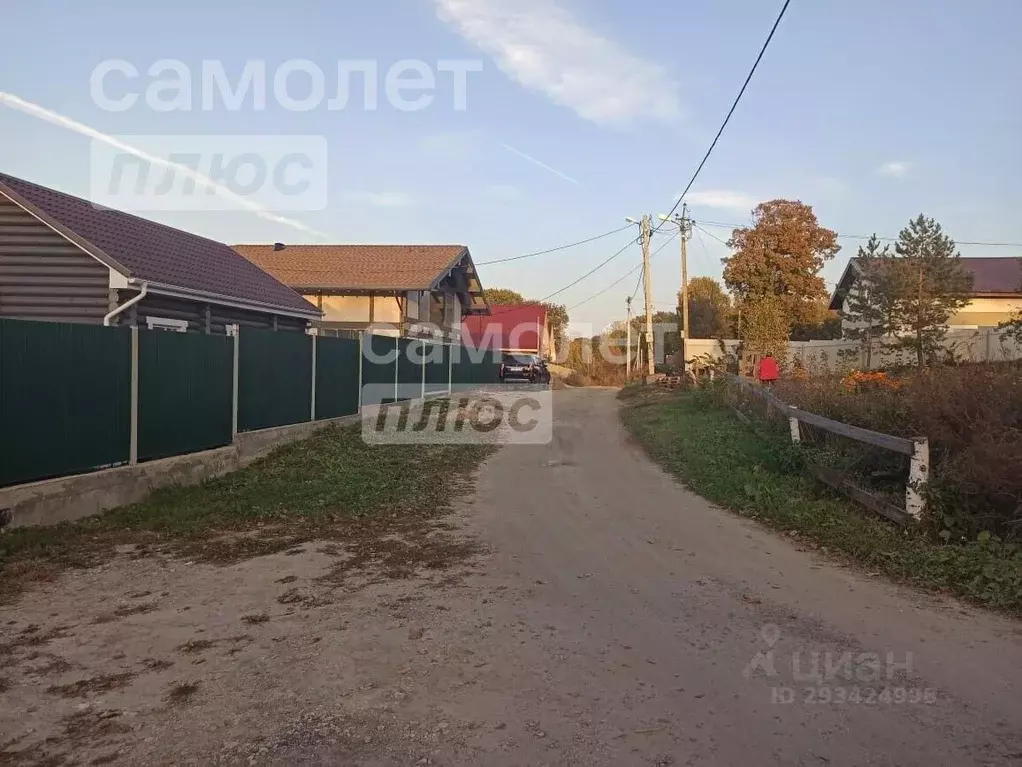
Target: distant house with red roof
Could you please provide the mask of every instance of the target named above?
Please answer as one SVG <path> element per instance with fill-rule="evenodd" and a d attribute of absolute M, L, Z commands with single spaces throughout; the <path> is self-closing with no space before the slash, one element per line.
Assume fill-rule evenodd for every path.
<path fill-rule="evenodd" d="M 489 315 L 466 317 L 462 323 L 462 342 L 481 348 L 498 349 L 504 352 L 536 354 L 546 359 L 553 359 L 556 354 L 554 338 L 546 307 L 540 304 L 523 304 L 519 305 L 491 305 Z"/>

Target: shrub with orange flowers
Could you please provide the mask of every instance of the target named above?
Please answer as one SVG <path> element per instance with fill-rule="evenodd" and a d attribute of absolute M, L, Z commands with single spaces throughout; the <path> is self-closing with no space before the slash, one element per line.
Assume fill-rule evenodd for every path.
<path fill-rule="evenodd" d="M 884 371 L 856 371 L 851 372 L 842 379 L 842 386 L 846 389 L 852 391 L 859 391 L 865 389 L 889 389 L 895 392 L 901 388 L 902 383 L 899 379 L 891 377 Z"/>

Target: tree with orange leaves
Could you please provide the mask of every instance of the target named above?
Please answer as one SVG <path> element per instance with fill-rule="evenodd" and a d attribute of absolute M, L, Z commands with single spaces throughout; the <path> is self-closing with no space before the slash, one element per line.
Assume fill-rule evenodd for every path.
<path fill-rule="evenodd" d="M 818 275 L 826 261 L 834 257 L 840 249 L 835 232 L 820 225 L 812 207 L 799 201 L 777 199 L 759 204 L 754 211 L 752 226 L 735 229 L 728 244 L 735 252 L 725 260 L 723 280 L 739 303 L 749 307 L 765 299 L 781 306 L 790 325 L 811 322 L 817 312 L 816 303 L 828 296 L 825 280 Z"/>

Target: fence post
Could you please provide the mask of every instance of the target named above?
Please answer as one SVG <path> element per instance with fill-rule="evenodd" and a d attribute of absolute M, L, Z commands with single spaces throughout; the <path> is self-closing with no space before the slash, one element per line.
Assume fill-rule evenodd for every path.
<path fill-rule="evenodd" d="M 920 519 L 925 509 L 925 501 L 920 490 L 928 481 L 929 471 L 929 452 L 928 439 L 924 437 L 913 438 L 913 451 L 910 461 L 909 481 L 906 487 L 906 511 L 916 519 Z"/>
<path fill-rule="evenodd" d="M 316 421 L 316 398 L 317 392 L 316 388 L 317 384 L 317 339 L 318 337 L 316 333 L 311 333 L 311 366 L 312 370 L 311 375 L 311 410 L 310 421 Z"/>
<path fill-rule="evenodd" d="M 129 465 L 136 465 L 138 460 L 138 421 L 139 399 L 139 338 L 137 325 L 131 325 L 130 330 L 130 382 L 130 432 L 129 455 Z"/>
<path fill-rule="evenodd" d="M 425 400 L 426 392 L 426 344 L 425 340 L 420 340 L 420 358 L 422 370 L 421 400 Z"/>
<path fill-rule="evenodd" d="M 792 414 L 797 412 L 797 407 L 789 405 L 789 423 L 792 442 L 794 444 L 800 444 L 801 440 L 799 422 L 797 417 Z"/>
<path fill-rule="evenodd" d="M 359 331 L 358 336 L 358 411 L 361 415 L 362 408 L 363 391 L 363 367 L 364 343 L 365 331 Z"/>
<path fill-rule="evenodd" d="M 395 337 L 395 357 L 394 364 L 395 368 L 394 383 L 394 402 L 399 401 L 400 387 L 400 337 Z"/>
<path fill-rule="evenodd" d="M 453 368 L 454 346 L 452 342 L 448 347 L 449 351 L 448 356 L 448 395 L 453 394 Z"/>
<path fill-rule="evenodd" d="M 236 438 L 238 431 L 239 395 L 239 379 L 240 341 L 240 325 L 229 325 L 226 330 L 233 340 L 232 402 L 232 441 Z"/>

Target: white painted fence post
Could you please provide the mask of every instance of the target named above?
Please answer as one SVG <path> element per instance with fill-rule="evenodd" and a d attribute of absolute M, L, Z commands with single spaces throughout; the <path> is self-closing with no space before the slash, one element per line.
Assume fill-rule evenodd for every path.
<path fill-rule="evenodd" d="M 799 422 L 797 418 L 793 415 L 789 415 L 789 422 L 791 437 L 793 444 L 800 444 L 801 440 Z M 797 411 L 797 408 L 793 406 L 789 406 L 789 412 L 793 413 Z"/>
<path fill-rule="evenodd" d="M 906 490 L 906 511 L 916 519 L 920 519 L 925 509 L 925 501 L 920 491 L 927 482 L 929 474 L 929 452 L 928 439 L 923 437 L 913 439 L 913 453 L 910 459 L 909 481 Z"/>
<path fill-rule="evenodd" d="M 448 347 L 448 395 L 453 394 L 453 367 L 454 345 L 452 342 Z"/>
<path fill-rule="evenodd" d="M 426 394 L 426 344 L 425 340 L 420 340 L 420 359 L 422 370 L 421 400 L 425 400 Z"/>
<path fill-rule="evenodd" d="M 129 456 L 129 465 L 137 465 L 138 457 L 138 422 L 139 400 L 139 327 L 133 324 L 130 328 L 130 429 Z"/>

